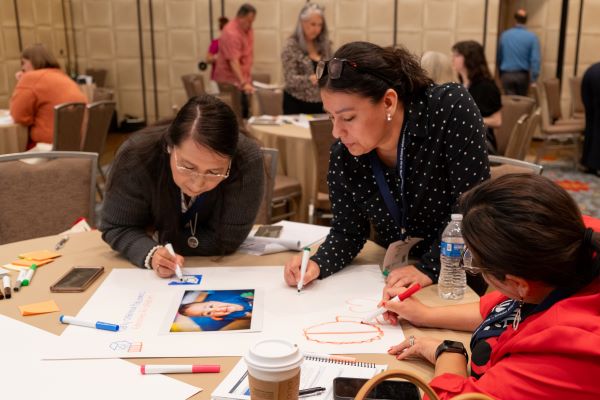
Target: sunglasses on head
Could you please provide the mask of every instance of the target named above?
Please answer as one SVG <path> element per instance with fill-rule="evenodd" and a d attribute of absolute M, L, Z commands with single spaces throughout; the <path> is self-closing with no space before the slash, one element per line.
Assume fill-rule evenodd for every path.
<path fill-rule="evenodd" d="M 322 76 L 327 75 L 333 80 L 340 79 L 346 65 L 360 73 L 367 74 L 378 78 L 386 83 L 391 87 L 395 86 L 388 78 L 376 72 L 362 68 L 355 62 L 347 59 L 333 58 L 326 61 L 323 60 L 319 61 L 316 67 L 315 73 L 318 81 Z"/>

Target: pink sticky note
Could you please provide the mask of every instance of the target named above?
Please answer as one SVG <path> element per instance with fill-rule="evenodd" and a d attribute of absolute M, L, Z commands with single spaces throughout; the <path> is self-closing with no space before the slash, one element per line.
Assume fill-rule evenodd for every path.
<path fill-rule="evenodd" d="M 47 301 L 19 306 L 22 316 L 27 316 L 40 314 L 53 312 L 60 311 L 58 306 L 53 299 Z"/>

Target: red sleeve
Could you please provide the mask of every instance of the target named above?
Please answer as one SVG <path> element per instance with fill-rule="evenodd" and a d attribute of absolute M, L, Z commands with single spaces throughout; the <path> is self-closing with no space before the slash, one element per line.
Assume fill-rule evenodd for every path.
<path fill-rule="evenodd" d="M 503 301 L 507 300 L 509 298 L 497 291 L 494 291 L 487 294 L 480 298 L 480 310 L 481 316 L 485 319 L 494 307 Z"/>
<path fill-rule="evenodd" d="M 10 114 L 16 123 L 26 126 L 33 125 L 37 100 L 33 91 L 27 83 L 26 74 L 24 74 L 16 86 L 10 101 Z"/>
<path fill-rule="evenodd" d="M 229 32 L 224 32 L 219 41 L 219 56 L 229 61 L 232 60 L 240 60 L 242 53 L 242 43 L 241 38 L 237 35 L 233 33 Z"/>

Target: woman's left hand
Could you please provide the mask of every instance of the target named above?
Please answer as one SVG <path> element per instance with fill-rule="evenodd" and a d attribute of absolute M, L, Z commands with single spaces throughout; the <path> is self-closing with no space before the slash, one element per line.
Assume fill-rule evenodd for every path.
<path fill-rule="evenodd" d="M 391 347 L 388 351 L 388 354 L 396 355 L 397 360 L 402 360 L 409 357 L 421 358 L 435 365 L 435 353 L 437 348 L 442 342 L 442 340 L 425 337 L 420 337 L 418 338 L 411 335 L 405 340 L 399 344 Z"/>

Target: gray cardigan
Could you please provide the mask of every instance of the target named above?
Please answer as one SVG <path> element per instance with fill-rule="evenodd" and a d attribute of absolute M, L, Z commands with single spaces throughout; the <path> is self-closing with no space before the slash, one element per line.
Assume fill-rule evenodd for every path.
<path fill-rule="evenodd" d="M 207 256 L 227 254 L 235 251 L 247 236 L 252 227 L 262 199 L 264 187 L 264 166 L 262 153 L 258 144 L 240 133 L 237 152 L 233 160 L 230 176 L 214 189 L 207 193 L 198 212 L 198 219 L 195 235 L 200 244 L 194 250 L 187 245 L 187 240 L 191 235 L 190 228 L 182 223 L 175 237 L 163 238 L 172 243 L 177 254 L 193 256 Z M 153 194 L 157 181 L 156 173 L 146 168 L 124 171 L 117 164 L 111 174 L 127 174 L 112 183 L 105 196 L 100 227 L 103 239 L 115 250 L 121 253 L 135 265 L 143 267 L 146 256 L 153 247 L 159 244 L 149 234 L 157 224 L 156 206 Z M 169 205 L 178 211 L 173 215 L 181 216 L 181 201 Z M 127 151 L 127 142 L 120 151 Z M 175 185 L 171 179 L 170 184 Z"/>

